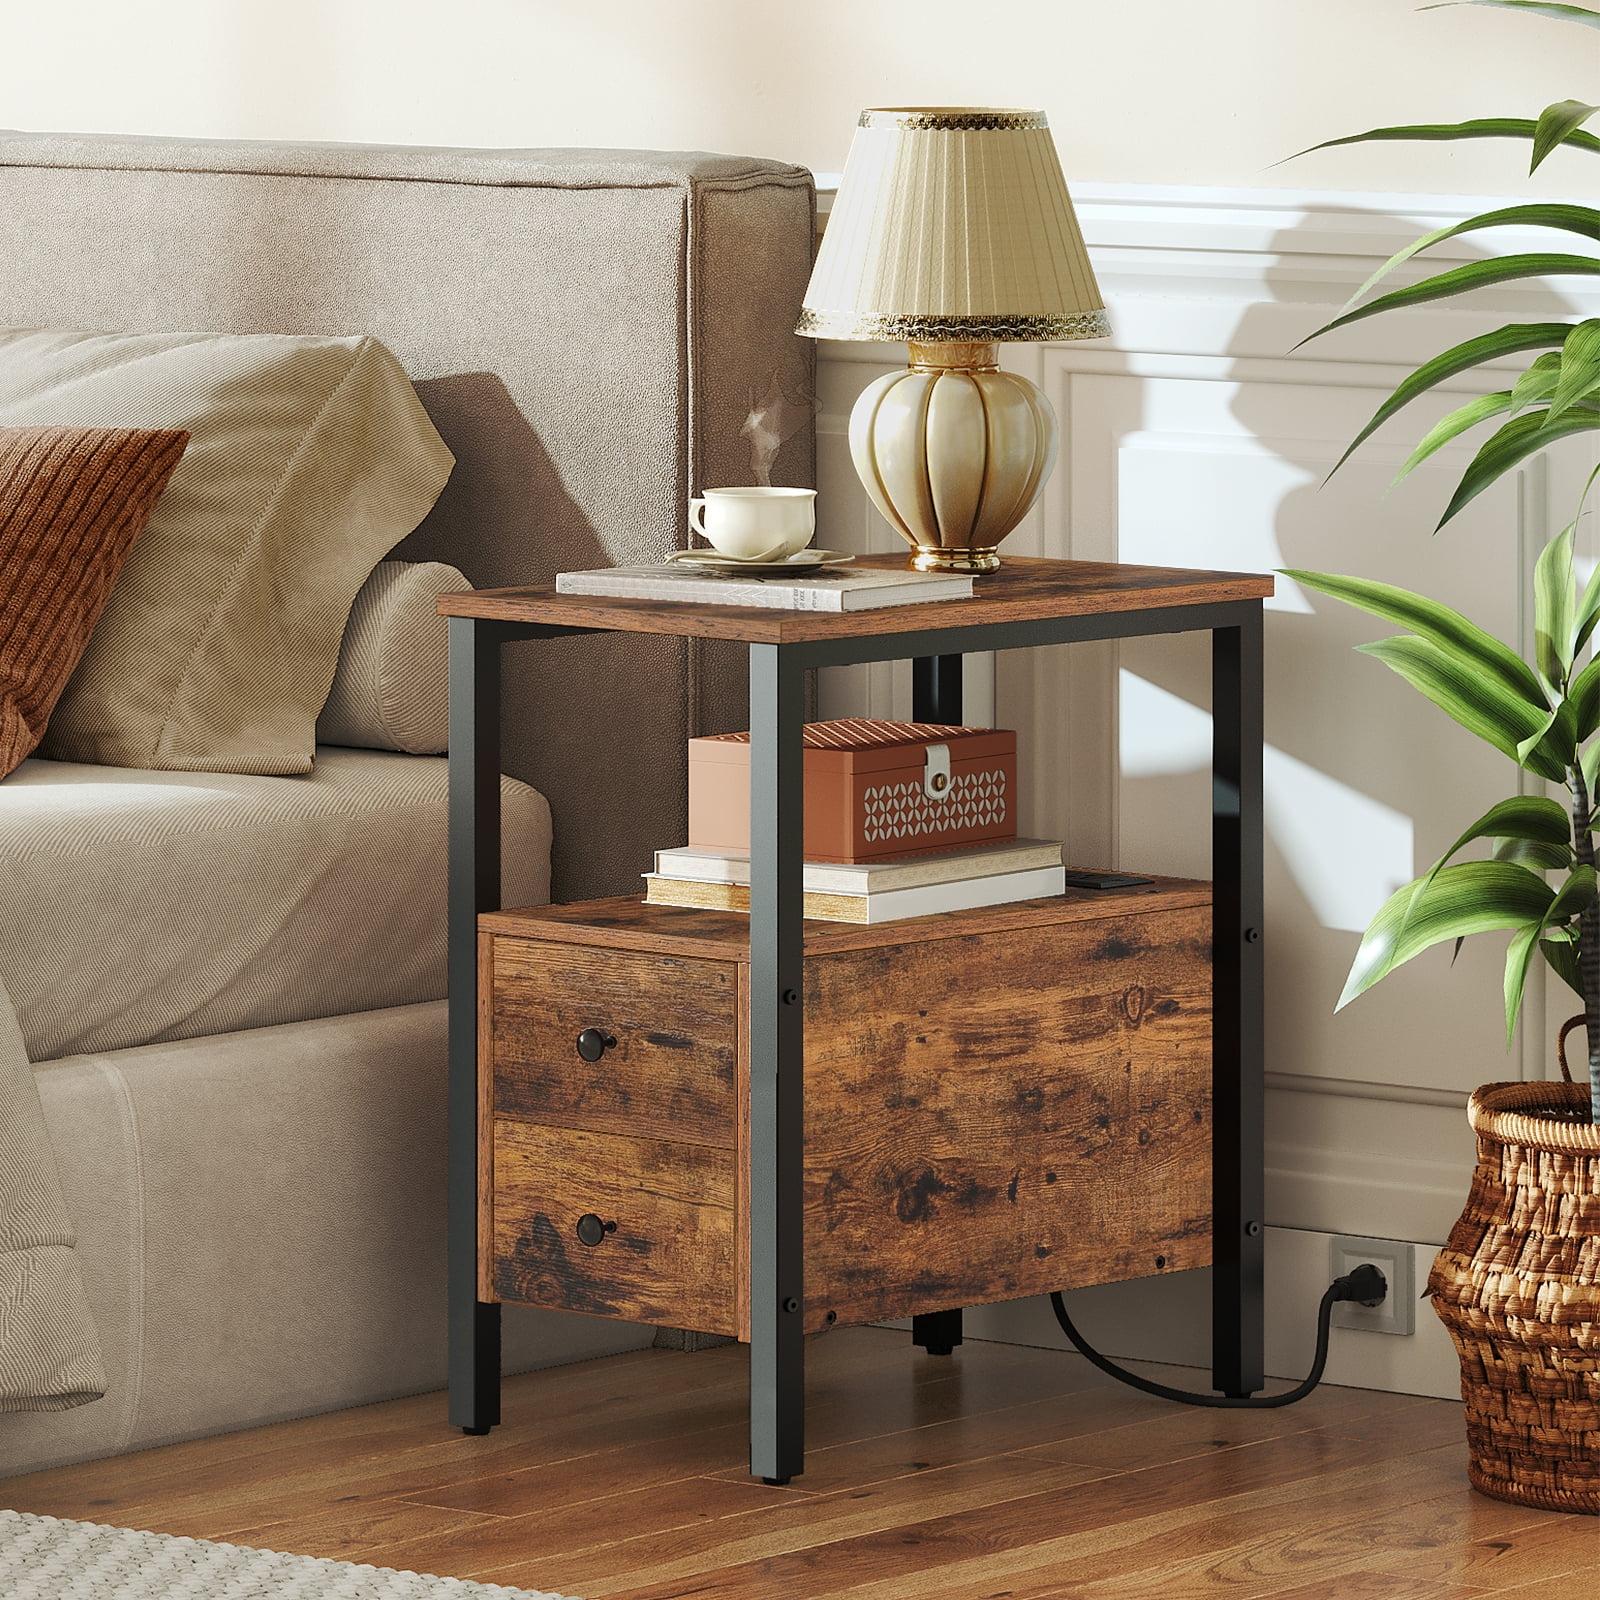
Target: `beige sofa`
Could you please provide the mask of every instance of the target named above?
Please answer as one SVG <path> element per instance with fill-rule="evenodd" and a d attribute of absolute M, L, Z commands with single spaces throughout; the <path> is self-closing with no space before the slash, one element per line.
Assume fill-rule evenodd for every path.
<path fill-rule="evenodd" d="M 13 989 L 72 1213 L 111 1380 L 105 1399 L 66 1413 L 0 1415 L 0 1475 L 436 1386 L 444 1376 L 444 759 L 323 751 L 311 779 L 235 780 L 27 763 L 0 792 L 0 923 L 0 982 Z M 544 581 L 558 570 L 647 557 L 680 543 L 684 502 L 695 488 L 752 476 L 741 423 L 771 388 L 810 392 L 809 347 L 790 333 L 809 267 L 815 199 L 805 171 L 743 158 L 622 152 L 457 151 L 0 135 L 0 324 L 104 329 L 374 333 L 402 359 L 458 464 L 444 497 L 396 556 L 453 562 L 478 585 Z M 681 839 L 687 735 L 741 724 L 742 660 L 670 641 L 618 637 L 514 648 L 505 693 L 506 893 L 513 903 L 627 890 L 655 847 Z M 528 1312 L 507 1319 L 507 1365 L 555 1363 L 647 1341 L 651 1331 Z M 173 1001 L 198 933 L 239 950 L 201 1000 Z M 811 483 L 814 440 L 804 427 L 780 454 L 774 482 Z"/>

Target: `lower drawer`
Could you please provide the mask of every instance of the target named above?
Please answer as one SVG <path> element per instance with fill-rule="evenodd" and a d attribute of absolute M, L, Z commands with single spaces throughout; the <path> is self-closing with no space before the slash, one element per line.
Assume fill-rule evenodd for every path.
<path fill-rule="evenodd" d="M 494 1122 L 491 1283 L 498 1299 L 729 1335 L 738 1333 L 734 1302 L 736 1159 L 732 1150 L 558 1128 L 503 1118 Z"/>

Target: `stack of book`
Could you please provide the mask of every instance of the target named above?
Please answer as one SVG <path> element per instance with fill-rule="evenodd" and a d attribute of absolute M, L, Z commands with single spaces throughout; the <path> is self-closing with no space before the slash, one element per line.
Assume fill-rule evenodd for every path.
<path fill-rule="evenodd" d="M 1066 888 L 1061 846 L 1058 842 L 1011 838 L 966 847 L 866 863 L 806 862 L 803 871 L 804 916 L 818 920 L 869 924 L 1058 895 Z M 690 845 L 656 852 L 654 873 L 646 874 L 647 903 L 748 912 L 750 869 L 748 852 L 705 845 Z"/>

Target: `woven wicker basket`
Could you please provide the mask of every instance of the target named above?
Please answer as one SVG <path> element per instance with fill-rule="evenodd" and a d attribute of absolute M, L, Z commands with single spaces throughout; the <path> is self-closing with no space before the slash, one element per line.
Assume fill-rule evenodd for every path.
<path fill-rule="evenodd" d="M 1468 1115 L 1477 1138 L 1477 1163 L 1467 1204 L 1430 1272 L 1428 1292 L 1459 1353 L 1468 1434 L 1470 1482 L 1495 1498 L 1556 1510 L 1600 1514 L 1600 1129 L 1587 1122 L 1588 1088 L 1568 1082 L 1487 1084 L 1472 1095 Z"/>

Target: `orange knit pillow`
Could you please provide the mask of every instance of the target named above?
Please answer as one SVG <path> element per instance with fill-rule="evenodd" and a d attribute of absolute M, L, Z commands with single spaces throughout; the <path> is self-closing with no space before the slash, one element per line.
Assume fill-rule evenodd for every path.
<path fill-rule="evenodd" d="M 190 436 L 184 430 L 42 427 L 0 428 L 0 778 L 12 771 L 41 741 L 50 713 L 85 648 L 126 559 L 184 451 Z"/>

